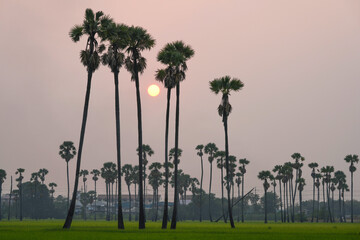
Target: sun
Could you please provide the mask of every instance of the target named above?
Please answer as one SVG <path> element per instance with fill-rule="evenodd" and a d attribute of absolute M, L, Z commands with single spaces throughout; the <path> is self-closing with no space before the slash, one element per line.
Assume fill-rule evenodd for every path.
<path fill-rule="evenodd" d="M 160 89 L 157 85 L 153 84 L 154 85 L 150 85 L 148 88 L 148 94 L 153 97 L 158 96 L 160 92 Z"/>

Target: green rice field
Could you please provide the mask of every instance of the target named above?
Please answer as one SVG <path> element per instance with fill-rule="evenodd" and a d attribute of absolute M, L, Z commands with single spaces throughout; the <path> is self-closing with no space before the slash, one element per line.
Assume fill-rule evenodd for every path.
<path fill-rule="evenodd" d="M 22 240 L 29 239 L 33 240 L 52 239 L 75 240 L 84 239 L 88 240 L 97 239 L 153 239 L 160 240 L 170 239 L 189 240 L 194 239 L 199 240 L 204 239 L 258 239 L 277 240 L 302 239 L 307 240 L 314 239 L 318 240 L 325 239 L 355 239 L 360 240 L 360 223 L 353 224 L 347 223 L 342 224 L 320 223 L 272 223 L 268 224 L 260 223 L 247 223 L 241 224 L 237 223 L 235 229 L 231 229 L 229 225 L 224 223 L 196 222 L 178 222 L 176 230 L 162 230 L 160 222 L 155 223 L 151 222 L 147 222 L 146 229 L 139 230 L 136 222 L 126 222 L 126 230 L 116 230 L 116 222 L 96 221 L 74 221 L 71 230 L 63 230 L 62 225 L 63 221 L 55 220 L 25 221 L 21 222 L 15 221 L 4 221 L 0 222 L 0 240 Z"/>

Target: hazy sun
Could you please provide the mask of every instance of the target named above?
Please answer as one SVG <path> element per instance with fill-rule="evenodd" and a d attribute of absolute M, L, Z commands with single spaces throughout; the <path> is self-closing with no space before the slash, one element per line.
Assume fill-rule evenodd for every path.
<path fill-rule="evenodd" d="M 160 92 L 160 90 L 158 86 L 154 84 L 155 85 L 150 85 L 148 88 L 148 93 L 149 95 L 154 97 L 157 96 Z"/>

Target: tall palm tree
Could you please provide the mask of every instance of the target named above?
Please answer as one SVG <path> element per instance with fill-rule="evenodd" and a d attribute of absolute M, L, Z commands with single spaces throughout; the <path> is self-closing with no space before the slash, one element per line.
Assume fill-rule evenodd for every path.
<path fill-rule="evenodd" d="M 312 204 L 313 202 L 312 207 L 312 215 L 311 222 L 315 221 L 314 220 L 315 206 L 315 173 L 316 175 L 315 171 L 318 166 L 318 163 L 314 162 L 309 164 L 308 163 L 308 167 L 312 169 L 311 177 L 313 178 L 313 199 Z"/>
<path fill-rule="evenodd" d="M 339 191 L 339 197 L 338 201 L 339 207 L 339 221 L 342 222 L 343 222 L 342 206 L 341 201 L 341 191 L 343 187 L 344 184 L 346 184 L 346 175 L 341 171 L 336 171 L 334 175 L 336 180 L 337 180 L 338 184 L 337 183 L 337 188 Z"/>
<path fill-rule="evenodd" d="M 161 163 L 157 162 L 153 162 L 149 167 L 149 169 L 151 172 L 149 175 L 149 184 L 152 186 L 153 190 L 153 208 L 156 206 L 154 221 L 157 221 L 158 209 L 158 189 L 162 182 L 162 174 L 160 171 L 161 167 L 162 167 Z"/>
<path fill-rule="evenodd" d="M 240 187 L 242 174 L 239 172 L 237 172 L 236 175 L 235 183 L 236 183 L 238 191 L 238 199 L 240 199 Z M 240 214 L 240 209 L 238 206 L 238 215 L 237 222 L 240 222 L 240 218 L 241 212 Z M 224 212 L 223 213 L 224 215 Z"/>
<path fill-rule="evenodd" d="M 174 63 L 173 65 L 174 59 L 172 58 L 179 58 L 179 55 L 173 54 L 175 49 L 167 47 L 163 47 L 165 48 L 161 49 L 157 56 L 157 60 L 168 66 L 164 69 L 158 69 L 156 72 L 155 79 L 163 83 L 165 88 L 167 88 L 167 100 L 166 115 L 165 138 L 165 195 L 164 210 L 162 224 L 162 229 L 167 229 L 168 209 L 168 189 L 169 179 L 168 156 L 168 143 L 169 121 L 170 107 L 171 91 L 175 86 L 176 79 L 175 70 Z"/>
<path fill-rule="evenodd" d="M 133 169 L 132 165 L 128 164 L 125 164 L 122 168 L 122 173 L 124 176 L 125 182 L 128 188 L 129 200 L 129 221 L 131 221 L 132 220 L 131 215 L 131 197 L 130 186 L 132 183 L 133 173 Z"/>
<path fill-rule="evenodd" d="M 280 192 L 279 194 L 280 204 L 281 220 L 282 222 L 286 222 L 285 221 L 283 213 L 282 198 L 282 196 L 281 185 L 283 177 L 282 172 L 282 165 L 276 165 L 273 170 L 274 173 L 276 173 L 275 178 L 275 179 L 279 181 L 279 188 Z"/>
<path fill-rule="evenodd" d="M 135 81 L 136 90 L 137 106 L 138 130 L 138 148 L 140 153 L 142 153 L 142 128 L 141 105 L 140 93 L 139 80 L 139 73 L 143 73 L 146 67 L 146 59 L 142 57 L 141 52 L 145 50 L 150 50 L 155 44 L 155 40 L 150 36 L 144 28 L 132 26 L 128 28 L 128 41 L 126 51 L 129 55 L 126 57 L 125 62 L 126 68 L 131 74 L 131 80 Z M 145 228 L 145 222 L 144 201 L 143 197 L 142 174 L 139 174 L 139 196 L 140 200 L 139 213 L 139 229 Z M 143 168 L 142 158 L 141 154 L 139 154 L 139 172 L 142 173 L 143 171 L 142 166 Z"/>
<path fill-rule="evenodd" d="M 143 144 L 142 149 L 142 153 L 143 161 L 142 159 L 143 165 L 143 183 L 144 195 L 144 199 L 146 199 L 146 176 L 147 178 L 146 171 L 146 166 L 148 163 L 148 161 L 147 156 L 151 156 L 155 153 L 154 152 L 150 146 L 146 144 Z M 139 149 L 137 149 L 138 155 L 139 153 Z M 145 217 L 146 219 L 146 216 Z"/>
<path fill-rule="evenodd" d="M 276 209 L 277 211 L 276 196 L 276 179 L 272 174 L 270 177 L 271 184 L 273 187 L 273 201 L 274 215 L 274 219 L 276 223 L 277 221 L 277 213 Z"/>
<path fill-rule="evenodd" d="M 332 213 L 332 221 L 335 222 L 335 211 L 334 196 L 334 192 L 336 189 L 336 184 L 337 186 L 339 182 L 338 182 L 337 178 L 333 177 L 332 179 L 331 177 L 331 184 L 330 188 L 331 192 L 331 198 L 332 204 L 331 202 L 332 211 L 331 209 Z"/>
<path fill-rule="evenodd" d="M 244 178 L 246 171 L 246 166 L 251 162 L 245 158 L 242 159 L 239 160 L 240 167 L 239 165 L 239 170 L 242 176 L 242 192 L 241 209 L 241 221 L 244 222 L 244 188 L 245 178 Z"/>
<path fill-rule="evenodd" d="M 322 177 L 323 176 L 319 173 L 316 173 L 315 176 L 316 181 L 315 182 L 315 186 L 317 189 L 317 211 L 316 222 L 319 222 L 319 218 L 320 206 L 320 180 Z"/>
<path fill-rule="evenodd" d="M 96 205 L 97 195 L 97 186 L 96 184 L 98 180 L 98 176 L 100 175 L 100 171 L 98 169 L 94 169 L 89 173 L 93 175 L 92 179 L 94 182 L 94 190 L 95 188 L 94 195 L 94 201 L 95 205 L 94 216 L 94 220 L 96 220 L 97 204 Z"/>
<path fill-rule="evenodd" d="M 49 191 L 51 195 L 52 200 L 54 200 L 54 195 L 55 189 L 53 188 L 57 187 L 57 184 L 53 182 L 51 182 L 50 184 L 49 182 L 50 191 Z"/>
<path fill-rule="evenodd" d="M 297 179 L 299 193 L 299 197 L 300 213 L 300 221 L 303 222 L 303 218 L 302 203 L 302 193 L 304 189 L 305 183 L 305 179 L 301 177 Z"/>
<path fill-rule="evenodd" d="M 321 167 L 321 172 L 322 172 L 324 177 L 323 178 L 324 182 L 326 185 L 326 193 L 327 199 L 328 213 L 329 213 L 328 217 L 332 223 L 332 217 L 330 205 L 330 196 L 329 191 L 330 193 L 330 187 L 329 187 L 331 180 L 331 173 L 335 172 L 334 171 L 334 167 L 332 166 Z M 325 204 L 325 200 L 324 198 L 324 202 Z"/>
<path fill-rule="evenodd" d="M 69 162 L 76 154 L 76 149 L 72 142 L 70 141 L 64 141 L 62 145 L 60 145 L 60 149 L 59 154 L 66 162 L 67 172 L 67 209 L 69 209 L 69 194 L 70 190 L 69 179 L 69 165 L 68 167 Z"/>
<path fill-rule="evenodd" d="M 19 194 L 20 202 L 20 221 L 22 221 L 23 217 L 23 196 L 22 181 L 24 177 L 23 178 L 23 174 L 25 170 L 26 169 L 20 168 L 19 167 L 15 173 L 17 175 L 19 175 L 19 177 L 15 180 L 18 181 Z"/>
<path fill-rule="evenodd" d="M 2 185 L 4 182 L 6 178 L 6 174 L 7 175 L 5 170 L 1 169 L 0 170 L 0 222 L 2 219 L 2 207 L 1 209 L 2 203 L 2 198 L 1 200 L 2 192 Z"/>
<path fill-rule="evenodd" d="M 214 156 L 216 159 L 217 157 L 217 166 L 220 170 L 221 174 L 220 173 L 221 182 L 220 180 L 221 188 L 221 198 L 222 212 L 225 224 L 227 221 L 227 220 L 225 216 L 224 201 L 224 181 L 223 170 L 225 166 L 224 161 L 225 155 L 225 151 L 217 151 Z"/>
<path fill-rule="evenodd" d="M 198 151 L 197 154 L 200 157 L 201 161 L 201 170 L 200 187 L 200 212 L 199 219 L 201 223 L 202 221 L 202 199 L 203 187 L 202 189 L 203 181 L 203 151 L 204 147 L 201 143 L 200 145 L 197 145 L 195 149 Z"/>
<path fill-rule="evenodd" d="M 104 53 L 101 59 L 103 64 L 108 66 L 111 70 L 114 75 L 115 93 L 115 107 L 116 129 L 116 140 L 117 156 L 117 160 L 118 192 L 119 192 L 117 202 L 118 200 L 118 229 L 124 229 L 123 215 L 122 213 L 121 190 L 121 164 L 120 123 L 120 114 L 119 91 L 119 82 L 118 77 L 120 69 L 124 62 L 124 55 L 121 51 L 126 48 L 128 38 L 127 37 L 127 31 L 128 27 L 122 24 L 111 23 L 103 29 L 104 34 L 104 39 L 109 41 L 109 44 L 107 53 Z"/>
<path fill-rule="evenodd" d="M 135 204 L 135 221 L 139 220 L 138 219 L 138 215 L 136 211 L 137 208 L 138 210 L 139 202 L 137 196 L 138 191 L 137 190 L 137 186 L 139 183 L 139 166 L 137 165 L 132 168 L 132 184 L 134 184 L 134 188 L 135 198 L 134 200 Z"/>
<path fill-rule="evenodd" d="M 88 170 L 83 170 L 85 169 L 81 170 L 79 176 L 81 177 L 82 175 L 83 185 L 83 192 L 86 193 L 86 185 L 87 177 L 85 176 L 89 175 L 89 174 Z"/>
<path fill-rule="evenodd" d="M 292 222 L 296 221 L 295 220 L 295 202 L 297 187 L 298 183 L 297 180 L 302 177 L 302 172 L 301 168 L 303 165 L 303 163 L 300 163 L 306 159 L 299 153 L 295 153 L 290 156 L 295 160 L 295 163 L 293 163 L 293 167 L 295 170 L 295 185 L 294 189 L 293 186 L 292 177 L 291 180 L 292 199 Z"/>
<path fill-rule="evenodd" d="M 268 182 L 272 175 L 270 172 L 271 171 L 261 171 L 260 173 L 259 171 L 258 178 L 263 181 L 264 181 L 263 185 L 265 193 L 264 195 L 265 197 L 264 205 L 265 213 L 265 218 L 264 222 L 267 223 L 267 190 L 269 189 L 270 185 Z"/>
<path fill-rule="evenodd" d="M 65 223 L 64 224 L 63 228 L 70 228 L 71 226 L 73 216 L 75 209 L 76 198 L 79 179 L 79 175 L 81 162 L 82 151 L 86 125 L 90 94 L 92 76 L 95 71 L 99 67 L 100 63 L 100 58 L 99 54 L 103 49 L 103 45 L 98 46 L 97 38 L 100 33 L 101 36 L 101 26 L 107 26 L 111 21 L 110 17 L 105 16 L 103 12 L 99 11 L 95 13 L 90 9 L 86 9 L 84 19 L 82 25 L 75 25 L 70 31 L 69 36 L 74 42 L 78 42 L 83 35 L 87 35 L 88 37 L 86 42 L 86 46 L 85 50 L 81 50 L 80 57 L 82 64 L 87 68 L 87 86 L 83 114 L 82 124 L 81 128 L 79 145 L 78 150 L 77 161 L 75 173 L 75 182 L 74 186 L 73 195 Z"/>
<path fill-rule="evenodd" d="M 39 182 L 38 180 L 40 176 L 40 170 L 39 172 L 35 172 L 31 174 L 30 182 L 34 183 L 34 196 L 33 194 L 34 207 L 32 209 L 32 218 L 36 218 L 37 219 L 36 213 L 36 209 L 38 206 L 37 207 L 38 202 L 36 198 L 37 198 L 37 186 Z"/>
<path fill-rule="evenodd" d="M 222 101 L 218 108 L 218 112 L 222 119 L 224 125 L 225 139 L 225 150 L 226 156 L 225 161 L 226 167 L 226 171 L 228 203 L 228 208 L 230 223 L 232 228 L 236 228 L 235 227 L 232 214 L 232 210 L 230 200 L 230 184 L 229 173 L 230 175 L 229 168 L 229 157 L 228 134 L 228 117 L 231 112 L 232 107 L 231 106 L 228 99 L 231 91 L 238 91 L 242 89 L 244 85 L 240 80 L 233 78 L 232 80 L 230 76 L 226 76 L 221 78 L 212 80 L 210 83 L 210 88 L 215 94 L 222 93 Z"/>
<path fill-rule="evenodd" d="M 212 177 L 212 165 L 214 158 L 215 155 L 218 150 L 218 149 L 215 143 L 209 143 L 205 146 L 204 151 L 207 155 L 208 153 L 208 160 L 210 164 L 210 174 L 209 191 L 209 195 L 208 193 L 209 199 L 209 217 L 211 222 L 212 222 L 211 207 L 211 195 Z"/>
<path fill-rule="evenodd" d="M 13 183 L 13 179 L 11 175 L 10 182 L 10 190 L 9 194 L 8 209 L 8 221 L 10 221 L 11 211 L 11 203 L 12 199 L 13 187 L 12 189 Z M 1 192 L 0 194 L 1 196 Z"/>
<path fill-rule="evenodd" d="M 109 221 L 110 219 L 110 208 L 111 190 L 110 185 L 112 182 L 116 177 L 114 174 L 116 171 L 116 164 L 112 162 L 108 162 L 104 163 L 102 168 L 101 169 L 101 177 L 105 180 L 106 186 L 106 193 L 107 205 L 106 210 L 107 208 L 106 216 L 106 220 Z"/>
<path fill-rule="evenodd" d="M 347 155 L 344 160 L 348 163 L 350 163 L 349 172 L 350 170 L 351 176 L 351 223 L 353 223 L 353 190 L 353 174 L 356 170 L 356 166 L 355 168 L 354 164 L 359 162 L 359 158 L 358 155 Z"/>

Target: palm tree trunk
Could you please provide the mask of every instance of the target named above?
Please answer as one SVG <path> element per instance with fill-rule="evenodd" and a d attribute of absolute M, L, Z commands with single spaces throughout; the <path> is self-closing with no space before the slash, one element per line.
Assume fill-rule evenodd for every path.
<path fill-rule="evenodd" d="M 201 157 L 201 174 L 200 189 L 200 214 L 199 219 L 201 223 L 202 221 L 202 201 L 203 187 L 202 189 L 203 181 L 203 159 L 201 155 L 200 159 Z"/>
<path fill-rule="evenodd" d="M 344 192 L 344 188 L 342 191 L 342 200 L 343 208 L 342 206 L 343 212 L 343 217 L 345 223 L 346 221 L 346 216 L 345 209 L 346 211 L 345 207 Z"/>
<path fill-rule="evenodd" d="M 1 212 L 2 208 L 2 198 L 1 200 L 2 192 L 2 182 L 0 182 L 0 222 L 2 219 L 2 210 Z"/>
<path fill-rule="evenodd" d="M 242 193 L 241 208 L 241 220 L 243 224 L 244 222 L 244 175 L 243 173 L 242 180 Z"/>
<path fill-rule="evenodd" d="M 132 218 L 131 215 L 131 197 L 130 188 L 130 184 L 126 186 L 128 186 L 129 201 L 129 221 L 133 220 L 130 218 Z"/>
<path fill-rule="evenodd" d="M 294 194 L 293 183 L 293 177 L 291 177 L 290 183 L 289 187 L 290 185 L 290 197 L 289 195 L 290 200 L 289 198 L 290 206 L 291 220 L 293 223 L 295 219 L 294 218 L 294 214 L 295 214 L 293 198 Z"/>
<path fill-rule="evenodd" d="M 143 144 L 142 139 L 142 118 L 141 103 L 140 94 L 139 83 L 139 79 L 137 65 L 137 60 L 135 57 L 134 62 L 134 66 L 136 90 L 137 106 L 138 128 L 138 143 L 139 155 L 138 153 L 139 161 L 139 213 L 139 229 L 144 229 L 145 227 L 145 218 L 144 207 L 143 188 L 143 184 L 142 186 L 143 178 L 142 174 L 143 172 L 143 166 L 142 155 L 141 153 L 143 152 L 142 147 Z"/>
<path fill-rule="evenodd" d="M 316 222 L 319 222 L 319 218 L 320 206 L 320 189 L 321 188 L 317 187 L 317 211 Z"/>
<path fill-rule="evenodd" d="M 232 208 L 230 200 L 230 182 L 229 159 L 229 155 L 228 136 L 228 127 L 227 118 L 228 118 L 226 114 L 224 114 L 223 119 L 224 128 L 225 136 L 225 149 L 226 157 L 225 161 L 226 165 L 226 176 L 227 186 L 228 204 L 228 211 L 231 228 L 235 228 L 234 221 L 233 222 Z"/>
<path fill-rule="evenodd" d="M 353 171 L 351 171 L 351 223 L 353 223 Z M 353 166 L 353 163 L 351 163 L 351 166 Z"/>
<path fill-rule="evenodd" d="M 118 195 L 117 193 L 118 199 L 118 229 L 124 229 L 124 224 L 122 208 L 121 191 L 121 148 L 120 127 L 120 114 L 119 95 L 118 72 L 114 72 L 115 88 L 115 105 L 116 125 L 116 137 L 117 157 L 117 163 L 118 183 Z"/>
<path fill-rule="evenodd" d="M 338 198 L 339 206 L 339 222 L 343 222 L 342 216 L 341 203 L 341 190 L 339 189 L 338 188 L 339 192 L 339 200 Z"/>
<path fill-rule="evenodd" d="M 325 210 L 326 208 L 325 192 L 325 185 L 323 181 L 322 185 L 323 189 L 323 203 L 324 215 L 324 219 L 323 219 L 325 223 L 327 216 L 325 215 L 327 215 Z"/>
<path fill-rule="evenodd" d="M 19 190 L 20 194 L 19 192 L 20 198 L 20 221 L 24 220 L 23 219 L 23 204 L 22 189 L 22 181 L 20 181 L 20 192 Z"/>
<path fill-rule="evenodd" d="M 327 183 L 326 192 L 327 190 L 327 203 L 329 216 L 328 217 L 328 221 L 330 218 L 330 222 L 332 222 L 332 217 L 330 205 L 330 198 L 329 187 L 329 183 Z"/>
<path fill-rule="evenodd" d="M 8 221 L 10 221 L 11 213 L 11 205 L 12 191 L 12 175 L 11 177 L 11 183 L 9 196 L 8 209 Z"/>
<path fill-rule="evenodd" d="M 275 222 L 277 222 L 277 218 L 276 205 L 276 187 L 274 183 L 274 213 L 275 217 L 274 215 L 275 219 Z"/>
<path fill-rule="evenodd" d="M 96 220 L 97 205 L 96 202 L 97 198 L 97 194 L 96 181 L 94 181 L 95 187 L 95 197 L 94 202 L 95 202 L 94 217 L 95 222 Z"/>
<path fill-rule="evenodd" d="M 212 161 L 210 164 L 210 176 L 209 191 L 209 197 L 208 195 L 209 204 L 208 208 L 209 212 L 209 216 L 210 222 L 212 222 L 211 207 L 211 193 L 212 177 Z"/>
<path fill-rule="evenodd" d="M 265 200 L 264 204 L 265 216 L 264 223 L 267 223 L 267 192 L 266 188 L 264 188 L 265 192 Z"/>
<path fill-rule="evenodd" d="M 178 148 L 179 128 L 179 112 L 180 92 L 180 84 L 179 81 L 176 85 L 176 108 L 175 127 L 175 153 L 174 160 L 175 164 L 174 175 L 175 184 L 174 182 L 175 187 L 174 192 L 174 203 L 172 219 L 171 225 L 171 229 L 176 229 L 177 214 L 178 200 L 178 180 L 177 182 L 178 176 Z"/>
<path fill-rule="evenodd" d="M 286 184 L 286 203 L 287 207 L 286 205 L 287 211 L 286 209 L 287 217 L 287 222 L 290 222 L 289 215 L 289 196 L 288 198 L 289 194 L 289 181 L 287 181 Z"/>
<path fill-rule="evenodd" d="M 299 202 L 300 208 L 300 222 L 303 222 L 303 218 L 302 203 L 302 191 L 299 191 L 299 198 L 300 204 Z"/>
<path fill-rule="evenodd" d="M 240 214 L 241 208 L 240 210 L 240 205 L 238 205 L 238 215 L 237 222 L 240 222 Z M 238 189 L 238 199 L 240 199 L 240 185 L 239 184 L 237 185 Z"/>
<path fill-rule="evenodd" d="M 279 196 L 280 200 L 280 204 L 281 216 L 281 222 L 284 222 L 283 212 L 282 201 L 282 195 L 281 184 L 281 180 L 279 180 L 279 184 L 280 192 Z"/>
<path fill-rule="evenodd" d="M 225 217 L 224 202 L 224 198 L 223 183 L 224 183 L 223 180 L 223 164 L 221 161 L 221 197 L 222 195 L 221 200 L 221 202 L 223 217 L 225 224 L 227 221 Z"/>
<path fill-rule="evenodd" d="M 168 156 L 168 142 L 169 122 L 170 104 L 171 92 L 171 88 L 167 88 L 167 99 L 166 118 L 165 137 L 165 194 L 163 214 L 162 225 L 162 229 L 166 229 L 167 227 L 168 213 L 168 191 L 169 175 Z"/>
<path fill-rule="evenodd" d="M 158 191 L 158 187 L 156 190 L 156 210 L 155 217 L 155 221 L 157 221 L 158 215 L 158 209 L 159 205 L 158 202 L 159 204 Z"/>
<path fill-rule="evenodd" d="M 134 187 L 135 187 L 134 192 L 135 190 L 135 197 L 134 195 L 135 199 L 134 203 L 135 205 L 135 221 L 139 220 L 138 219 L 138 215 L 136 211 L 137 207 L 138 207 L 137 202 L 137 195 L 136 186 L 138 184 L 134 184 L 136 185 Z"/>
<path fill-rule="evenodd" d="M 312 211 L 312 215 L 311 222 L 315 221 L 314 220 L 314 216 L 315 204 L 315 179 L 313 176 L 313 198 Z M 314 169 L 313 170 L 313 174 L 315 174 Z"/>
<path fill-rule="evenodd" d="M 69 229 L 71 226 L 72 221 L 74 213 L 78 186 L 81 161 L 82 151 L 85 133 L 87 118 L 89 102 L 91 86 L 92 72 L 91 70 L 88 70 L 88 74 L 87 87 L 84 106 L 82 123 L 80 137 L 78 152 L 77 159 L 74 188 L 70 206 L 68 212 L 65 223 L 64 222 L 63 228 Z"/>
<path fill-rule="evenodd" d="M 334 191 L 332 191 L 332 215 L 333 219 L 332 217 L 332 222 L 335 222 L 335 218 L 334 203 Z"/>
<path fill-rule="evenodd" d="M 67 169 L 67 211 L 69 208 L 69 196 L 70 192 L 69 177 L 69 170 L 68 161 L 66 161 Z"/>

